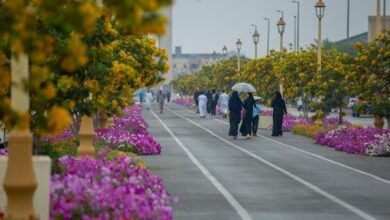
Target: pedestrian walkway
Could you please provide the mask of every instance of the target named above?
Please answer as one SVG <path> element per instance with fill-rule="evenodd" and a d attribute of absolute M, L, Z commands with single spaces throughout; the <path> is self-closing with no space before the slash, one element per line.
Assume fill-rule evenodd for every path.
<path fill-rule="evenodd" d="M 375 158 L 348 154 L 316 145 L 309 139 L 288 133 L 279 138 L 271 138 L 269 130 L 261 130 L 258 137 L 247 140 L 242 139 L 234 140 L 227 136 L 228 127 L 227 120 L 220 118 L 199 119 L 197 115 L 180 106 L 168 104 L 163 114 L 157 113 L 157 105 L 153 106 L 153 111 L 144 111 L 145 117 L 150 126 L 150 132 L 163 146 L 163 151 L 160 157 L 144 157 L 145 162 L 159 175 L 163 177 L 167 190 L 174 196 L 179 196 L 180 202 L 174 206 L 176 219 L 388 219 L 390 212 L 388 205 L 390 201 L 390 176 L 387 171 L 390 166 L 390 158 Z"/>

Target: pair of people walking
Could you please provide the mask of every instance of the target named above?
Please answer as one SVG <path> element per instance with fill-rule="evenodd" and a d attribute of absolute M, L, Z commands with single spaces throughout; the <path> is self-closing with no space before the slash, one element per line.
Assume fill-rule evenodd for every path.
<path fill-rule="evenodd" d="M 237 91 L 234 91 L 229 101 L 229 108 L 230 112 L 229 119 L 230 123 L 229 136 L 233 136 L 235 140 L 238 135 L 238 130 L 239 124 L 241 120 L 241 113 L 243 109 L 243 118 L 241 126 L 239 131 L 244 137 L 250 138 L 251 135 L 256 136 L 257 130 L 258 118 L 258 114 L 260 110 L 260 106 L 256 104 L 252 93 L 248 93 L 247 98 L 242 102 L 239 96 Z"/>
<path fill-rule="evenodd" d="M 238 127 L 240 123 L 241 119 L 241 112 L 243 109 L 243 118 L 241 126 L 239 132 L 245 137 L 250 138 L 252 134 L 253 136 L 257 136 L 257 131 L 259 119 L 260 106 L 255 102 L 254 98 L 252 93 L 248 93 L 247 98 L 242 102 L 239 96 L 237 91 L 234 91 L 232 96 L 229 101 L 229 106 L 230 114 L 229 121 L 230 123 L 229 136 L 233 136 L 234 139 L 237 139 L 238 133 Z M 273 125 L 272 136 L 282 136 L 283 132 L 282 131 L 283 115 L 287 113 L 286 105 L 279 91 L 275 92 L 275 98 L 272 102 L 273 112 Z"/>

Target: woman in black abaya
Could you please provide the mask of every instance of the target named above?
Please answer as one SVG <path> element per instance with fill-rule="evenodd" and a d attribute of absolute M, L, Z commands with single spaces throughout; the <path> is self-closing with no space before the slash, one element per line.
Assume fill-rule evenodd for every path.
<path fill-rule="evenodd" d="M 240 122 L 241 118 L 241 112 L 243 104 L 239 96 L 237 91 L 234 91 L 229 101 L 228 107 L 230 112 L 229 115 L 230 128 L 229 131 L 229 136 L 233 136 L 235 140 L 236 139 L 238 134 L 238 126 Z"/>
<path fill-rule="evenodd" d="M 252 93 L 248 92 L 248 95 L 244 102 L 243 106 L 245 111 L 244 110 L 244 115 L 242 124 L 240 129 L 240 133 L 244 136 L 248 138 L 250 138 L 250 136 L 252 132 L 253 111 L 253 107 L 255 106 L 255 101 L 253 97 Z"/>
<path fill-rule="evenodd" d="M 287 111 L 284 99 L 282 97 L 280 92 L 276 90 L 275 95 L 276 96 L 275 98 L 272 102 L 273 114 L 273 123 L 272 136 L 282 136 L 283 134 L 282 129 L 283 119 L 283 115 L 288 113 L 287 112 Z"/>

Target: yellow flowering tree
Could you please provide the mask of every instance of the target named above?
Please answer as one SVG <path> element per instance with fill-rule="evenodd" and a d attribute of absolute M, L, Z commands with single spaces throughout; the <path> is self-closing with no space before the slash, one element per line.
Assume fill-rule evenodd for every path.
<path fill-rule="evenodd" d="M 390 30 L 384 35 L 380 35 L 375 41 L 365 44 L 360 43 L 354 44 L 357 50 L 357 54 L 355 60 L 354 70 L 350 76 L 353 80 L 355 84 L 354 89 L 356 95 L 363 95 L 368 100 L 372 102 L 376 105 L 374 114 L 378 116 L 385 116 L 390 123 L 390 107 L 388 98 L 390 97 L 390 36 Z"/>

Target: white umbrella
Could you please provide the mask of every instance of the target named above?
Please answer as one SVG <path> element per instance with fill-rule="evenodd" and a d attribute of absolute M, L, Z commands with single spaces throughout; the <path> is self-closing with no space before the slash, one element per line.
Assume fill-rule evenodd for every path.
<path fill-rule="evenodd" d="M 240 92 L 256 92 L 256 90 L 253 85 L 252 85 L 248 83 L 239 83 L 235 84 L 232 88 L 232 90 Z"/>

